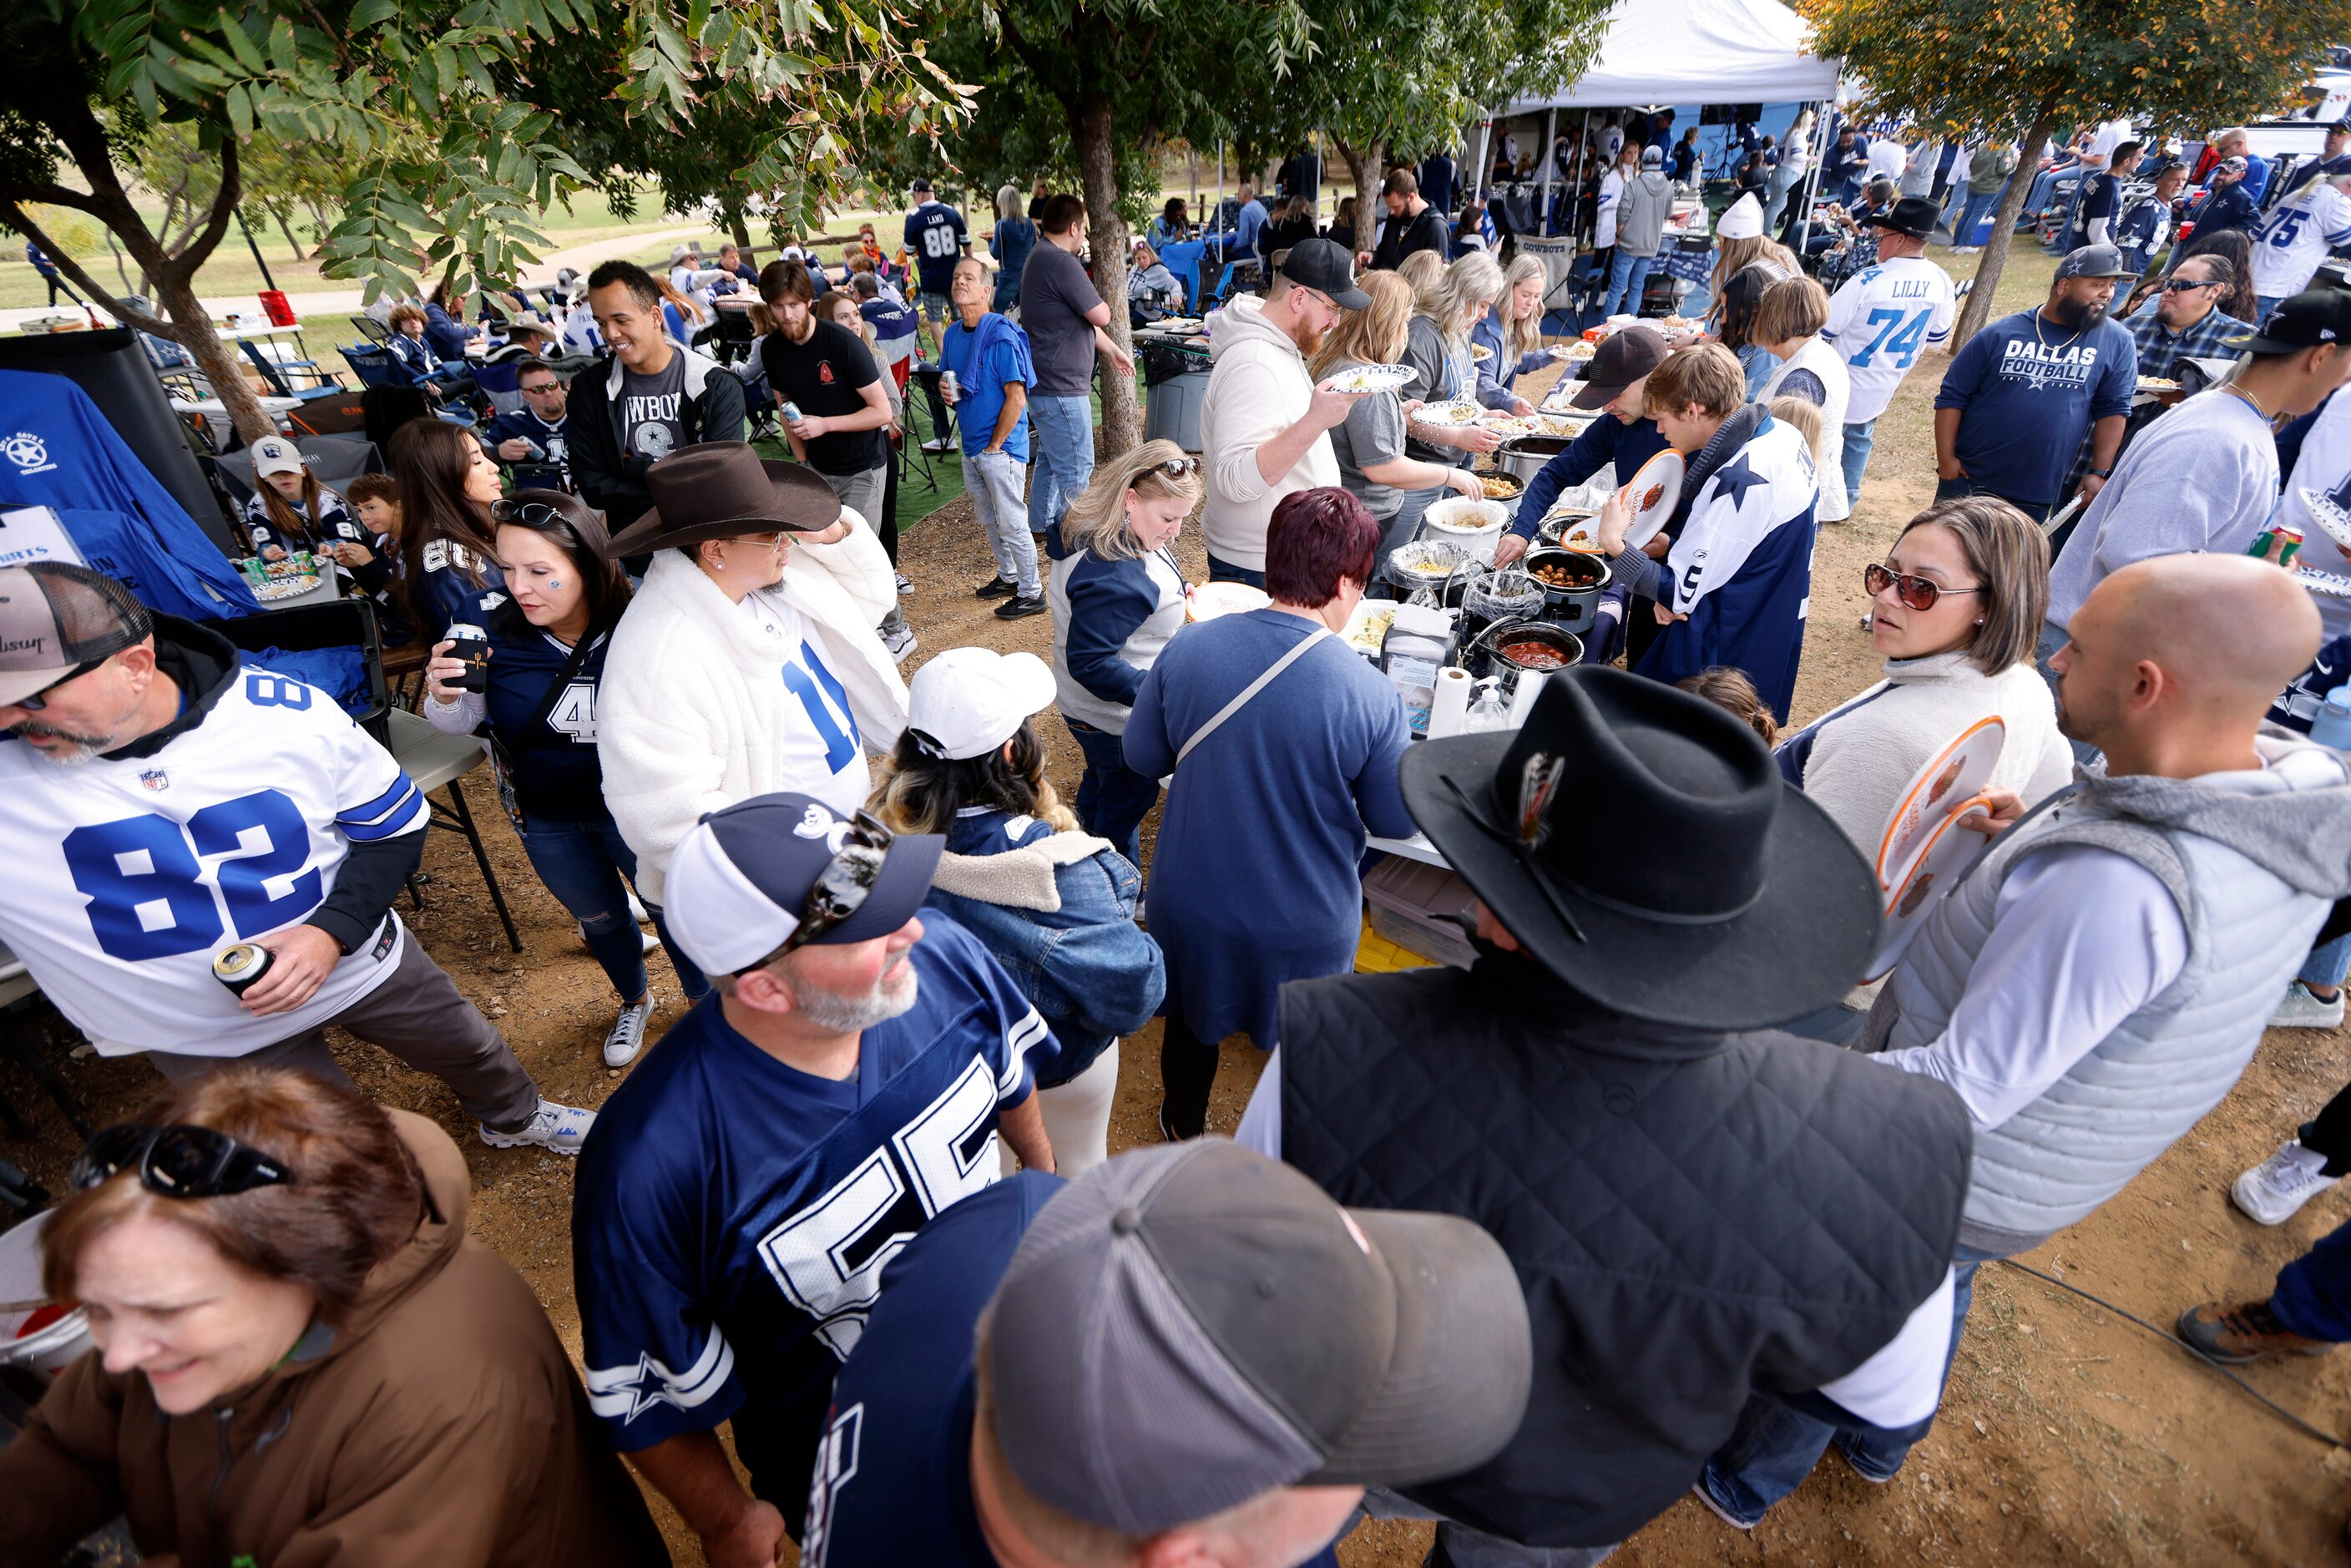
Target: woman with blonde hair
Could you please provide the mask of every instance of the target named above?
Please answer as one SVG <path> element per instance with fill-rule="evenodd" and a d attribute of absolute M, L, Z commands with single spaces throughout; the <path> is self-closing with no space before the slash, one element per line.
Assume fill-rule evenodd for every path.
<path fill-rule="evenodd" d="M 1040 1103 L 1059 1175 L 1073 1179 L 1107 1157 L 1106 1136 L 1118 1076 L 1120 1035 L 1141 1028 L 1155 1012 L 1165 994 L 1165 965 L 1157 945 L 1134 920 L 1142 884 L 1136 867 L 1106 840 L 1082 832 L 1045 775 L 1045 752 L 1033 719 L 1055 700 L 1056 678 L 1033 654 L 966 647 L 946 651 L 927 663 L 910 683 L 908 725 L 880 769 L 868 809 L 893 831 L 945 837 L 928 903 L 960 923 L 998 960 L 1051 1030 L 1059 1054 L 1036 1065 Z"/>
<path fill-rule="evenodd" d="M 1445 275 L 1446 258 L 1436 250 L 1424 250 L 1414 253 L 1404 259 L 1395 270 L 1411 286 L 1416 296 L 1435 286 Z"/>
<path fill-rule="evenodd" d="M 1419 373 L 1411 393 L 1427 404 L 1471 401 L 1477 386 L 1470 340 L 1471 330 L 1492 308 L 1505 289 L 1503 269 L 1490 254 L 1474 250 L 1450 264 L 1434 282 L 1417 291 L 1402 363 Z M 1500 436 L 1476 424 L 1440 424 L 1408 415 L 1406 455 L 1422 462 L 1468 469 L 1477 454 L 1489 452 L 1500 445 Z M 1427 507 L 1441 497 L 1445 486 L 1436 485 L 1405 493 L 1394 526 L 1400 543 L 1411 540 Z"/>
<path fill-rule="evenodd" d="M 998 189 L 995 199 L 997 221 L 989 241 L 997 267 L 991 308 L 999 313 L 1011 314 L 1019 306 L 1020 283 L 1026 261 L 1037 244 L 1038 226 L 1028 215 L 1026 204 L 1017 187 L 1008 183 Z"/>
<path fill-rule="evenodd" d="M 1541 343 L 1541 325 L 1550 277 L 1541 258 L 1524 253 L 1512 260 L 1504 275 L 1504 289 L 1495 307 L 1471 329 L 1472 358 L 1481 347 L 1488 352 L 1475 363 L 1478 400 L 1483 406 L 1521 415 L 1536 413 L 1535 406 L 1514 392 L 1517 377 L 1548 366 L 1552 361 Z"/>
<path fill-rule="evenodd" d="M 1450 486 L 1468 497 L 1481 494 L 1477 480 L 1463 468 L 1406 456 L 1406 402 L 1402 392 L 1383 390 L 1359 398 L 1343 423 L 1329 433 L 1343 486 L 1358 498 L 1383 528 L 1375 571 L 1410 537 L 1398 525 L 1407 493 Z M 1396 364 L 1403 358 L 1413 318 L 1414 292 L 1399 272 L 1377 270 L 1363 274 L 1357 284 L 1371 298 L 1367 306 L 1345 315 L 1327 337 L 1310 371 L 1317 383 L 1351 367 Z"/>
<path fill-rule="evenodd" d="M 1061 714 L 1086 760 L 1075 803 L 1078 821 L 1131 862 L 1138 860 L 1139 824 L 1158 798 L 1158 777 L 1137 773 L 1125 765 L 1121 746 L 1132 704 L 1151 665 L 1185 621 L 1186 585 L 1169 548 L 1204 494 L 1199 463 L 1169 440 L 1145 442 L 1121 458 L 1103 460 L 1064 517 L 1061 529 L 1067 554 L 1052 564 L 1047 591 L 1054 622 L 1054 678 Z"/>
<path fill-rule="evenodd" d="M 1765 291 L 1754 315 L 1751 334 L 1757 345 L 1775 357 L 1776 363 L 1761 387 L 1758 400 L 1769 402 L 1792 396 L 1819 409 L 1821 432 L 1813 443 L 1819 491 L 1816 521 L 1843 522 L 1852 514 L 1843 474 L 1843 431 L 1850 393 L 1850 375 L 1844 357 L 1820 337 L 1828 321 L 1828 293 L 1815 280 L 1799 276 L 1777 281 Z"/>

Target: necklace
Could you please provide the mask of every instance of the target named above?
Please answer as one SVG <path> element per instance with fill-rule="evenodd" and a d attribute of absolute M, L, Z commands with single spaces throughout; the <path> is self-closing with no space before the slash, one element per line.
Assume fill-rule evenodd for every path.
<path fill-rule="evenodd" d="M 2043 349 L 2051 347 L 2043 332 L 2043 312 L 2036 311 L 2033 317 L 2036 333 L 2036 341 Z M 2062 343 L 2053 346 L 2060 349 L 2070 347 L 2079 337 L 2084 329 L 2077 327 L 2073 333 Z"/>
<path fill-rule="evenodd" d="M 2272 415 L 2262 406 L 2257 397 L 2249 391 L 2233 382 L 2223 384 L 2222 390 L 2235 395 L 2248 404 L 2266 423 L 2274 428 L 2277 423 L 2277 416 Z"/>

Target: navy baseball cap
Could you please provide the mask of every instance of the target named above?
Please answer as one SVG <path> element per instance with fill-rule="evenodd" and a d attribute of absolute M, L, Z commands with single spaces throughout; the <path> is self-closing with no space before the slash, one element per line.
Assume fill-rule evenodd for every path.
<path fill-rule="evenodd" d="M 2113 246 L 2094 245 L 2079 247 L 2070 252 L 2059 261 L 2053 277 L 2060 281 L 2074 278 L 2103 278 L 2122 277 L 2127 273 L 2119 250 Z"/>
<path fill-rule="evenodd" d="M 852 820 L 804 794 L 777 791 L 706 814 L 680 843 L 668 868 L 662 902 L 668 932 L 686 956 L 706 973 L 730 975 L 747 970 L 778 951 L 799 927 L 810 892 L 831 866 L 854 827 Z M 859 908 L 810 945 L 853 943 L 890 935 L 906 924 L 927 895 L 945 841 L 940 835 L 900 834 L 883 851 Z"/>

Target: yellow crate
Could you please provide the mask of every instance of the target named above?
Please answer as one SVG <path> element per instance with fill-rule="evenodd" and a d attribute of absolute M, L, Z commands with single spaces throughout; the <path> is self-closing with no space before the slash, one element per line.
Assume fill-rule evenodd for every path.
<path fill-rule="evenodd" d="M 1365 918 L 1354 963 L 1354 972 L 1368 974 L 1385 973 L 1432 967 L 1427 959 L 1376 934 Z"/>

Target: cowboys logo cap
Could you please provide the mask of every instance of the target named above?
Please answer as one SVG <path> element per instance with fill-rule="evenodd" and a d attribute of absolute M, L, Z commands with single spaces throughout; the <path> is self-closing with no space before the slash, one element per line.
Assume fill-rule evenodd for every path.
<path fill-rule="evenodd" d="M 689 958 L 707 974 L 734 975 L 753 967 L 777 951 L 798 928 L 809 895 L 846 841 L 852 821 L 810 797 L 791 791 L 758 796 L 705 816 L 679 844 L 667 871 L 662 902 L 669 934 Z M 854 943 L 889 935 L 903 926 L 925 899 L 945 841 L 939 835 L 899 834 L 889 843 L 877 874 L 857 910 L 810 945 Z"/>
<path fill-rule="evenodd" d="M 2225 346 L 2232 350 L 2265 354 L 2285 354 L 2333 343 L 2351 343 L 2351 290 L 2332 285 L 2309 288 L 2286 298 L 2269 313 L 2254 334 L 2228 340 Z"/>
<path fill-rule="evenodd" d="M 1514 1269 L 1498 1243 L 1476 1223 L 1449 1215 L 1343 1208 L 1302 1174 L 1224 1139 L 1207 1139 L 1127 1152 L 1055 1193 L 1021 1239 L 982 1321 L 995 1438 L 1022 1486 L 1061 1514 L 1138 1536 L 1207 1518 L 1273 1489 L 1299 1485 L 1411 1484 L 1470 1470 L 1500 1451 L 1519 1427 L 1528 1400 L 1532 1360 L 1524 1297 Z"/>
<path fill-rule="evenodd" d="M 81 565 L 59 562 L 37 562 L 0 570 L 0 706 L 12 705 L 96 667 L 109 657 L 146 639 L 153 630 L 149 612 L 121 582 Z"/>

